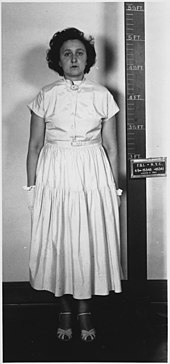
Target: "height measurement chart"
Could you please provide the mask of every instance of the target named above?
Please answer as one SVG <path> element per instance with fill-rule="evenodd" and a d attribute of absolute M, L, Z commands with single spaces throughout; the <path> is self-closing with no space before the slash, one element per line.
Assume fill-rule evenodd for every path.
<path fill-rule="evenodd" d="M 146 154 L 145 114 L 145 45 L 144 6 L 144 2 L 126 2 L 124 5 L 125 29 L 125 72 L 126 94 L 126 136 L 127 184 L 127 244 L 128 280 L 132 282 L 132 287 L 139 287 L 141 292 L 146 287 L 145 283 L 147 278 L 147 266 L 146 211 L 146 179 L 131 179 L 130 172 L 130 165 L 133 159 L 138 159 L 145 158 Z"/>
<path fill-rule="evenodd" d="M 127 141 L 128 159 L 135 158 L 145 158 L 145 86 L 145 42 L 144 19 L 144 3 L 137 3 L 125 3 L 125 42 L 126 64 L 126 104 L 127 126 Z"/>

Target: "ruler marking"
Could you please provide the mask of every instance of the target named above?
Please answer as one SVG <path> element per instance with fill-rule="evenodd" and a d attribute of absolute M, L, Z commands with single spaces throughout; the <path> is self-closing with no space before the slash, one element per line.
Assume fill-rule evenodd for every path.
<path fill-rule="evenodd" d="M 138 42 L 144 42 L 146 40 L 142 39 L 133 39 L 132 41 L 132 39 L 129 41 Z M 127 40 L 128 42 L 128 39 Z"/>
<path fill-rule="evenodd" d="M 134 100 L 136 101 L 145 101 L 145 99 L 141 99 L 143 98 L 139 99 Z M 128 98 L 127 102 L 129 100 Z"/>
<path fill-rule="evenodd" d="M 144 10 L 143 10 L 133 10 L 134 12 L 141 12 L 139 11 L 144 12 Z M 127 8 L 127 10 L 128 10 L 128 9 Z M 127 15 L 128 17 L 128 14 Z M 131 11 L 132 11 L 132 10 L 131 10 Z"/>
<path fill-rule="evenodd" d="M 132 2 L 134 3 L 126 3 L 125 6 L 126 15 L 128 16 L 128 12 L 133 12 L 131 13 L 138 12 L 144 12 L 144 3 L 141 4 L 137 3 L 139 4 Z"/>
<path fill-rule="evenodd" d="M 137 12 L 144 12 L 144 10 L 130 10 L 130 11 Z M 125 10 L 129 11 L 128 9 Z M 128 17 L 128 14 L 127 15 Z"/>

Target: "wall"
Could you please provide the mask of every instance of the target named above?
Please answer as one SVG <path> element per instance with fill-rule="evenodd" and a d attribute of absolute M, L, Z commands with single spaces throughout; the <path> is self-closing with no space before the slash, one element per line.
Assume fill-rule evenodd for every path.
<path fill-rule="evenodd" d="M 125 154 L 125 141 L 121 140 L 125 138 L 124 127 L 124 75 L 122 71 L 124 59 L 123 30 L 123 4 L 87 3 L 38 3 L 20 2 L 16 3 L 2 3 L 2 23 L 3 35 L 2 39 L 3 63 L 3 149 L 3 281 L 25 281 L 29 279 L 28 270 L 30 227 L 30 218 L 23 192 L 21 187 L 26 183 L 26 177 L 25 164 L 29 132 L 29 122 L 30 116 L 26 105 L 35 95 L 43 85 L 53 82 L 57 76 L 54 72 L 48 69 L 45 58 L 49 40 L 56 31 L 70 26 L 74 26 L 94 35 L 96 39 L 96 46 L 98 57 L 97 66 L 91 71 L 90 78 L 106 84 L 113 89 L 121 110 L 119 114 L 119 134 L 121 179 L 125 174 L 124 158 Z M 122 232 L 122 258 L 125 277 L 126 275 L 126 240 L 125 197 L 124 197 L 121 210 Z M 109 62 L 111 54 L 113 63 Z"/>
<path fill-rule="evenodd" d="M 146 3 L 146 57 L 147 61 L 146 66 L 146 95 L 147 101 L 146 105 L 147 145 L 147 157 L 166 157 L 168 153 L 169 109 L 168 111 L 170 94 L 169 87 L 169 64 L 170 24 L 170 7 L 168 3 L 164 2 Z M 147 179 L 147 207 L 148 255 L 147 253 L 148 275 L 148 279 L 163 279 L 167 277 L 167 198 L 168 194 L 167 185 L 167 177 Z"/>

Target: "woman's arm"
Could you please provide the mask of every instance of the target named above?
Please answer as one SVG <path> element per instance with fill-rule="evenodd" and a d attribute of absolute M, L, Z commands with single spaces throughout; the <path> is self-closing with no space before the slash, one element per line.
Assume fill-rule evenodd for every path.
<path fill-rule="evenodd" d="M 114 115 L 113 117 L 103 123 L 102 132 L 102 143 L 107 155 L 112 171 L 116 187 L 117 190 L 118 188 L 118 156 L 117 145 L 116 126 L 116 119 Z"/>
<path fill-rule="evenodd" d="M 27 186 L 30 186 L 35 185 L 36 173 L 36 168 L 39 154 L 43 146 L 44 142 L 45 128 L 45 124 L 44 119 L 38 116 L 33 112 L 32 113 L 31 117 L 30 130 L 30 136 L 28 148 L 27 161 Z"/>

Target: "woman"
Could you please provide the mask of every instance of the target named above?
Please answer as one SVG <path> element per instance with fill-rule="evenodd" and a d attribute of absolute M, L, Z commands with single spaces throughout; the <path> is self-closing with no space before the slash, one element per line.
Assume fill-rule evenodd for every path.
<path fill-rule="evenodd" d="M 53 292 L 56 297 L 60 297 L 61 309 L 57 336 L 60 340 L 69 341 L 72 337 L 71 299 L 76 299 L 78 303 L 78 315 L 81 333 L 81 340 L 86 341 L 93 341 L 96 334 L 90 318 L 90 300 L 93 295 L 108 295 L 110 291 L 121 292 L 119 241 L 119 196 L 122 192 L 118 188 L 117 155 L 116 129 L 115 116 L 119 109 L 112 96 L 106 88 L 88 80 L 84 76 L 95 63 L 96 58 L 93 37 L 86 38 L 82 32 L 75 28 L 69 28 L 55 34 L 50 42 L 50 47 L 47 53 L 47 59 L 49 67 L 58 73 L 62 78 L 43 88 L 29 106 L 31 114 L 30 138 L 27 159 L 27 191 L 31 200 L 32 218 L 32 226 L 30 260 L 30 280 L 32 287 L 38 290 L 47 290 Z"/>

